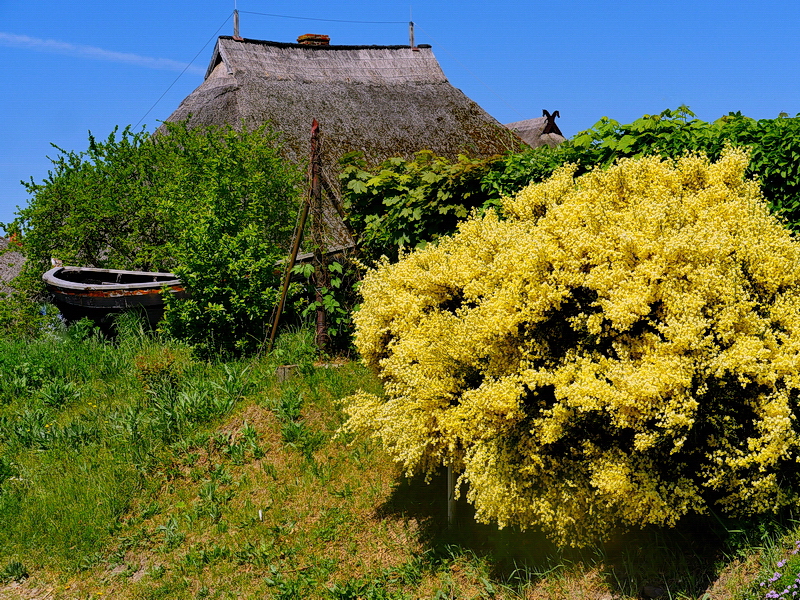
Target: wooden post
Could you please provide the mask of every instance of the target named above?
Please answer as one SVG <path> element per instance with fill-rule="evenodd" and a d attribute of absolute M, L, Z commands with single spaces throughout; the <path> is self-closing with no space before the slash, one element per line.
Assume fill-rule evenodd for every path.
<path fill-rule="evenodd" d="M 305 198 L 297 229 L 295 234 L 291 251 L 285 272 L 281 295 L 273 323 L 268 346 L 268 352 L 272 350 L 282 312 L 284 307 L 292 270 L 294 266 L 301 242 L 305 225 L 313 195 L 313 183 L 309 189 L 309 193 Z M 311 135 L 311 144 L 312 166 L 314 153 L 318 153 L 318 143 L 319 126 L 315 118 L 312 122 Z"/>
<path fill-rule="evenodd" d="M 452 466 L 447 466 L 447 519 L 448 529 L 452 530 L 455 526 L 456 516 L 455 487 L 455 475 Z"/>
<path fill-rule="evenodd" d="M 329 341 L 327 329 L 327 318 L 323 302 L 323 289 L 330 290 L 330 276 L 325 246 L 328 240 L 324 234 L 324 210 L 322 202 L 322 184 L 320 144 L 318 138 L 312 138 L 312 146 L 310 166 L 311 172 L 311 189 L 310 202 L 312 214 L 312 240 L 314 256 L 314 279 L 316 308 L 316 329 L 315 342 L 320 351 L 324 352 L 327 348 Z"/>
<path fill-rule="evenodd" d="M 323 301 L 324 301 L 323 289 L 330 290 L 330 276 L 327 258 L 321 250 L 315 248 L 314 257 L 315 269 L 314 274 L 315 296 L 315 300 L 317 304 L 316 313 L 316 325 L 315 342 L 319 350 L 324 352 L 327 348 L 330 340 L 327 329 L 327 317 Z"/>

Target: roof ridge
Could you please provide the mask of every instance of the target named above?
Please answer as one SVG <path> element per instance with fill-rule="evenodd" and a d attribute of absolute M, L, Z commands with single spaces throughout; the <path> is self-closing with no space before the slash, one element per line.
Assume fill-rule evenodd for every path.
<path fill-rule="evenodd" d="M 219 40 L 231 40 L 240 43 L 248 43 L 272 46 L 283 48 L 300 48 L 313 51 L 340 50 L 375 49 L 408 49 L 413 46 L 405 45 L 335 45 L 317 46 L 304 44 L 284 42 L 279 42 L 246 38 L 236 39 L 232 36 L 219 36 Z M 430 44 L 420 44 L 413 47 L 418 48 L 431 48 Z"/>

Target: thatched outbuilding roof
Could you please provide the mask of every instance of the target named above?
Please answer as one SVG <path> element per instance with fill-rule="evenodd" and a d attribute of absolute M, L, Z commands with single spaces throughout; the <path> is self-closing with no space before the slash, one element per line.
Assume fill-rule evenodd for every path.
<path fill-rule="evenodd" d="M 566 140 L 555 122 L 555 118 L 560 116 L 558 110 L 551 114 L 547 110 L 543 110 L 543 116 L 538 118 L 529 119 L 506 124 L 505 126 L 516 133 L 529 145 L 534 148 L 546 145 L 552 147 L 561 143 Z"/>
<path fill-rule="evenodd" d="M 276 130 L 283 132 L 289 156 L 303 162 L 307 158 L 312 118 L 319 121 L 323 139 L 323 169 L 334 178 L 339 158 L 346 152 L 361 150 L 368 162 L 374 164 L 394 156 L 411 157 L 416 150 L 429 149 L 438 155 L 454 158 L 461 153 L 477 157 L 489 156 L 521 148 L 520 139 L 449 83 L 429 46 L 314 46 L 243 39 L 221 36 L 218 40 L 203 83 L 184 100 L 167 121 L 183 120 L 191 115 L 190 124 L 206 125 L 239 124 L 255 127 L 269 121 Z"/>

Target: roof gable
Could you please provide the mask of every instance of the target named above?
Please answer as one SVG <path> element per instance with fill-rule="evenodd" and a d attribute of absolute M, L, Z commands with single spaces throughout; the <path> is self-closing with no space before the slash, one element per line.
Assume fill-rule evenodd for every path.
<path fill-rule="evenodd" d="M 362 151 L 369 165 L 395 156 L 412 157 L 415 152 L 427 149 L 438 155 L 454 159 L 460 154 L 482 157 L 519 149 L 523 143 L 517 134 L 505 128 L 473 101 L 449 83 L 429 46 L 315 46 L 252 40 L 237 40 L 223 35 L 217 41 L 205 80 L 166 120 L 174 121 L 190 118 L 192 125 L 224 125 L 256 127 L 266 123 L 283 134 L 284 149 L 289 159 L 303 162 L 308 152 L 308 131 L 313 118 L 319 122 L 323 137 L 323 165 L 333 173 L 338 170 L 338 160 L 345 152 Z"/>
<path fill-rule="evenodd" d="M 315 46 L 244 39 L 240 41 L 230 37 L 224 36 L 219 38 L 206 74 L 207 79 L 221 61 L 229 74 L 244 73 L 273 79 L 329 83 L 333 81 L 380 84 L 387 83 L 446 83 L 447 79 L 428 45 L 415 47 L 405 46 Z"/>

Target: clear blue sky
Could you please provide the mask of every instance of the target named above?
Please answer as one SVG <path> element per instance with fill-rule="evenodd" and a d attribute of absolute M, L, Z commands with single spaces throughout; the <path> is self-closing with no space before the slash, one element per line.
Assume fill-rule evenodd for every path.
<path fill-rule="evenodd" d="M 800 2 L 724 2 L 705 0 L 683 3 L 656 1 L 475 1 L 414 3 L 405 0 L 314 2 L 303 0 L 238 0 L 242 37 L 289 42 L 304 33 L 327 33 L 333 44 L 408 44 L 408 17 L 416 21 L 416 43 L 430 43 L 448 79 L 502 123 L 540 116 L 543 108 L 561 111 L 560 127 L 568 138 L 606 116 L 625 122 L 686 103 L 703 120 L 713 120 L 733 110 L 755 118 L 773 118 L 783 111 L 794 117 L 800 110 Z M 0 58 L 3 69 L 0 107 L 0 222 L 10 221 L 17 206 L 27 204 L 27 195 L 19 180 L 46 178 L 53 143 L 67 150 L 85 150 L 88 131 L 105 138 L 115 125 L 142 124 L 153 130 L 201 81 L 217 35 L 232 35 L 233 0 L 191 0 L 120 2 L 34 0 L 0 0 Z M 356 21 L 400 21 L 396 24 L 365 24 L 311 21 L 254 15 L 247 12 Z"/>

